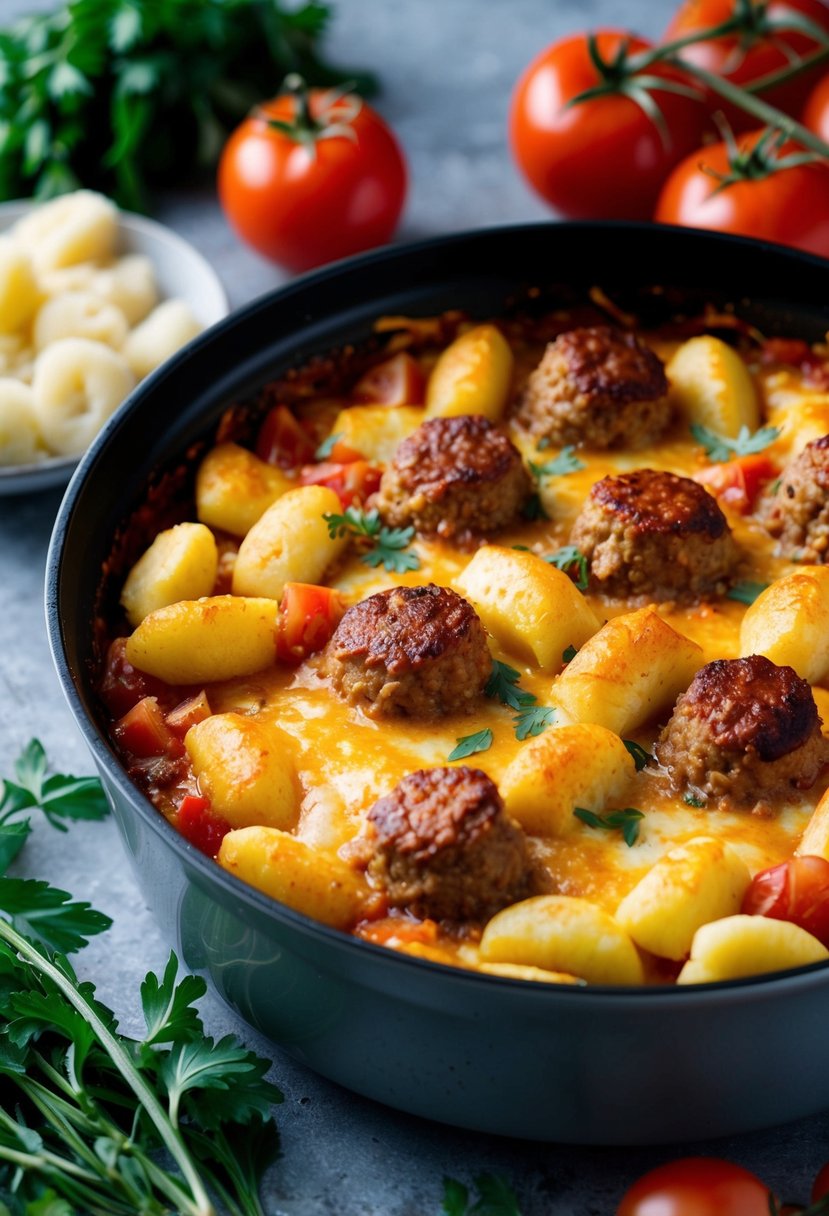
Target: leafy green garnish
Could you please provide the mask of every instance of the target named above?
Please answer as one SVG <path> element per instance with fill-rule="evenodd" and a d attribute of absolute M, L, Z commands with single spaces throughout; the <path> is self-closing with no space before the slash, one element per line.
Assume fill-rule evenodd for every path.
<path fill-rule="evenodd" d="M 690 793 L 686 793 L 683 797 L 683 801 L 688 805 L 695 808 L 703 808 L 706 804 L 705 800 L 698 797 Z"/>
<path fill-rule="evenodd" d="M 634 760 L 635 770 L 638 772 L 642 771 L 654 758 L 642 745 L 633 740 L 622 739 L 624 746 Z"/>
<path fill-rule="evenodd" d="M 414 527 L 390 528 L 383 525 L 377 509 L 365 510 L 349 506 L 342 514 L 323 514 L 331 538 L 349 535 L 359 540 L 371 542 L 359 558 L 363 563 L 374 568 L 382 564 L 386 571 L 400 573 L 420 569 L 419 556 L 408 549 L 415 532 Z"/>
<path fill-rule="evenodd" d="M 536 480 L 543 480 L 550 477 L 563 476 L 582 470 L 587 466 L 575 455 L 575 447 L 570 444 L 561 449 L 559 455 L 549 461 L 542 463 L 528 462 L 531 471 Z"/>
<path fill-rule="evenodd" d="M 521 709 L 516 715 L 514 721 L 515 736 L 518 741 L 522 741 L 529 737 L 539 736 L 555 719 L 556 711 L 554 707 L 549 707 L 534 705 Z"/>
<path fill-rule="evenodd" d="M 524 519 L 530 522 L 534 522 L 538 520 L 543 520 L 548 518 L 539 494 L 533 492 L 525 502 L 521 509 L 521 514 Z"/>
<path fill-rule="evenodd" d="M 575 546 L 569 545 L 561 548 L 549 555 L 545 555 L 544 560 L 563 572 L 573 577 L 573 571 L 575 571 L 574 583 L 580 591 L 586 591 L 589 585 L 588 566 L 587 557 Z"/>
<path fill-rule="evenodd" d="M 443 1182 L 444 1191 L 441 1212 L 442 1216 L 521 1216 L 517 1199 L 511 1188 L 503 1178 L 492 1174 L 482 1174 L 474 1179 L 474 1185 L 477 1193 L 472 1197 L 468 1188 L 454 1178 L 444 1177 Z"/>
<path fill-rule="evenodd" d="M 577 648 L 570 644 L 562 653 L 562 661 L 566 664 L 572 661 L 578 652 Z"/>
<path fill-rule="evenodd" d="M 609 830 L 620 830 L 627 846 L 632 847 L 638 838 L 641 822 L 644 818 L 644 813 L 635 808 L 626 808 L 610 812 L 602 816 L 588 809 L 578 807 L 572 812 L 576 817 L 588 826 L 595 828 Z"/>
<path fill-rule="evenodd" d="M 449 762 L 465 758 L 474 754 L 488 750 L 491 746 L 493 741 L 493 733 L 491 729 L 485 728 L 470 735 L 461 737 L 456 740 L 456 746 L 448 756 Z"/>
<path fill-rule="evenodd" d="M 493 660 L 491 675 L 485 687 L 485 695 L 499 700 L 513 710 L 519 710 L 536 703 L 537 698 L 533 694 L 518 687 L 521 672 L 498 660 Z"/>
<path fill-rule="evenodd" d="M 759 453 L 776 441 L 782 432 L 779 427 L 765 426 L 752 433 L 747 426 L 743 425 L 735 439 L 720 435 L 698 423 L 693 423 L 690 428 L 693 437 L 704 447 L 709 460 L 716 463 L 728 461 L 734 456 L 744 456 Z"/>
<path fill-rule="evenodd" d="M 726 593 L 726 598 L 749 605 L 753 604 L 760 594 L 767 589 L 768 584 L 750 580 L 743 580 L 734 584 Z"/>
<path fill-rule="evenodd" d="M 331 433 L 317 448 L 314 455 L 315 461 L 324 461 L 330 459 L 334 447 L 342 437 L 342 433 Z"/>

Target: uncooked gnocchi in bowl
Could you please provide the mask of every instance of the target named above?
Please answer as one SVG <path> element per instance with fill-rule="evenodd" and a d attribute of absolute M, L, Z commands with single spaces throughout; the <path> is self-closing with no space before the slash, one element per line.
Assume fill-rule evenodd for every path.
<path fill-rule="evenodd" d="M 138 382 L 205 328 L 186 300 L 162 297 L 156 267 L 144 252 L 123 252 L 123 227 L 130 219 L 145 226 L 148 222 L 123 215 L 111 201 L 98 193 L 81 190 L 39 205 L 31 205 L 0 237 L 0 468 L 31 466 L 56 458 L 68 461 L 80 455 Z"/>

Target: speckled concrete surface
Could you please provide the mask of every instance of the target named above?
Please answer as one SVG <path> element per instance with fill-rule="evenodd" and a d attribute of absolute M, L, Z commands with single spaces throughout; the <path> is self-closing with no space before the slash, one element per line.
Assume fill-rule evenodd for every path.
<path fill-rule="evenodd" d="M 531 56 L 554 36 L 580 27 L 622 23 L 654 35 L 663 27 L 672 6 L 667 0 L 578 0 L 338 0 L 329 53 L 340 62 L 366 64 L 381 72 L 385 88 L 379 106 L 401 135 L 409 157 L 413 184 L 400 239 L 480 225 L 542 218 L 548 213 L 524 186 L 508 158 L 504 117 L 511 83 Z M 481 1170 L 499 1170 L 513 1182 L 525 1216 L 603 1216 L 612 1212 L 626 1185 L 641 1172 L 678 1154 L 678 1149 L 606 1150 L 520 1143 L 468 1134 L 389 1111 L 315 1077 L 249 1031 L 247 1041 L 274 1059 L 273 1078 L 286 1094 L 278 1113 L 284 1155 L 269 1177 L 267 1209 L 274 1216 L 428 1216 L 439 1211 L 442 1174 L 468 1181 Z M 9 775 L 13 759 L 33 733 L 41 737 L 56 768 L 87 773 L 92 765 L 63 701 L 49 657 L 41 607 L 45 553 L 61 494 L 52 492 L 0 502 L 0 773 Z M 39 825 L 17 870 L 22 874 L 43 876 L 92 901 L 114 918 L 114 928 L 81 956 L 80 971 L 94 978 L 127 1027 L 137 1024 L 137 987 L 147 967 L 161 967 L 168 951 L 128 871 L 113 824 L 78 825 L 65 837 Z M 680 1149 L 726 1156 L 758 1171 L 780 1194 L 805 1199 L 810 1179 L 829 1152 L 829 1117 L 824 1116 L 760 1134 Z M 213 260 L 236 306 L 284 281 L 278 271 L 238 246 L 209 195 L 165 198 L 158 214 L 197 244 Z M 203 1012 L 210 1032 L 245 1031 L 216 1000 L 206 999 Z M 25 0 L 0 0 L 0 21 L 33 5 Z"/>

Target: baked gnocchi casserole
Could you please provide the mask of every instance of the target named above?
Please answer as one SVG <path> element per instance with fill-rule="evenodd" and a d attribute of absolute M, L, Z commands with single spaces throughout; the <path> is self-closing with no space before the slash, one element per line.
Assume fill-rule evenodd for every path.
<path fill-rule="evenodd" d="M 479 323 L 457 313 L 426 319 L 382 318 L 372 343 L 311 362 L 227 411 L 211 444 L 193 450 L 171 489 L 161 480 L 119 540 L 107 575 L 120 603 L 110 615 L 98 689 L 130 776 L 184 837 L 245 883 L 328 926 L 419 957 L 525 981 L 622 985 L 700 984 L 829 960 L 829 557 L 829 348 L 762 335 L 728 311 L 644 329 L 596 292 L 597 307 Z"/>

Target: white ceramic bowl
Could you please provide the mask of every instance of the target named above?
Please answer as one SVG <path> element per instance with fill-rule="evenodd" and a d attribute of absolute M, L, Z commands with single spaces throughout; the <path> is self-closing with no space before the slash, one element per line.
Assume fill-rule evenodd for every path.
<path fill-rule="evenodd" d="M 221 282 L 210 264 L 193 246 L 172 230 L 155 221 L 133 213 L 120 211 L 118 254 L 134 253 L 144 255 L 152 261 L 161 299 L 176 297 L 186 301 L 201 324 L 206 328 L 227 315 L 229 308 L 226 294 Z M 65 484 L 69 479 L 80 457 L 55 456 L 27 465 L 0 466 L 0 495 L 34 492 Z M 38 204 L 30 199 L 0 203 L 0 232 L 6 230 Z"/>

